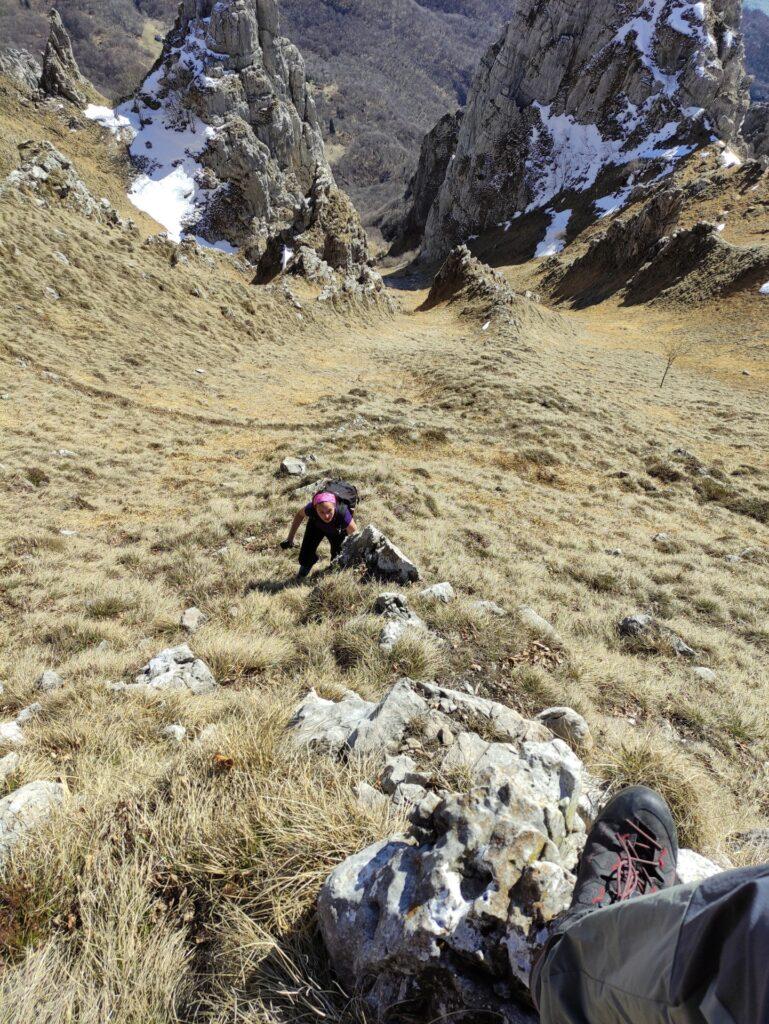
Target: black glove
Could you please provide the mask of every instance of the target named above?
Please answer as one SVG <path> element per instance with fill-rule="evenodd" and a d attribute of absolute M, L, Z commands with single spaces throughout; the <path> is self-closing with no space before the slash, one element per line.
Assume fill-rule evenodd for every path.
<path fill-rule="evenodd" d="M 293 548 L 294 544 L 292 540 L 287 539 L 280 543 L 280 547 L 285 550 Z"/>

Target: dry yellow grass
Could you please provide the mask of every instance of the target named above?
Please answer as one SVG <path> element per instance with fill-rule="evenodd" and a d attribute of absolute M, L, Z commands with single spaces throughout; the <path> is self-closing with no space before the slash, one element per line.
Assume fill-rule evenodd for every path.
<path fill-rule="evenodd" d="M 481 692 L 528 712 L 570 703 L 587 716 L 597 739 L 592 768 L 614 783 L 646 781 L 664 788 L 676 810 L 684 839 L 717 854 L 731 831 L 767 820 L 768 526 L 695 489 L 699 479 L 672 452 L 691 450 L 756 515 L 769 496 L 766 395 L 753 384 L 767 370 L 765 349 L 752 352 L 753 378 L 724 371 L 720 360 L 677 364 L 660 391 L 661 359 L 639 311 L 595 310 L 564 319 L 564 332 L 533 328 L 524 336 L 497 320 L 489 330 L 447 308 L 412 313 L 424 295 L 406 295 L 395 319 L 322 309 L 303 291 L 300 311 L 276 289 L 255 289 L 245 268 L 215 254 L 172 266 L 167 249 L 134 236 L 111 232 L 62 209 L 0 203 L 0 236 L 7 258 L 0 284 L 0 404 L 0 678 L 0 719 L 35 699 L 34 679 L 51 666 L 67 680 L 31 724 L 11 788 L 37 778 L 64 780 L 71 796 L 34 845 L 18 853 L 0 884 L 0 1023 L 204 1021 L 208 1024 L 361 1017 L 328 973 L 314 930 L 313 903 L 324 874 L 346 854 L 400 827 L 398 820 L 359 809 L 350 786 L 375 770 L 291 755 L 281 733 L 292 708 L 310 685 L 331 697 L 348 687 L 373 698 L 402 673 L 448 681 L 482 680 Z M 449 607 L 409 598 L 446 644 L 412 639 L 383 654 L 370 608 L 380 588 L 349 573 L 290 587 L 296 556 L 276 548 L 301 497 L 297 483 L 275 477 L 281 457 L 307 452 L 360 484 L 360 522 L 375 521 L 418 562 L 427 581 L 452 580 L 460 598 Z M 0 94 L 0 170 L 10 170 L 17 138 L 50 137 L 72 156 L 90 188 L 131 212 L 120 196 L 122 169 L 93 126 L 69 134 L 59 113 L 37 113 Z M 103 682 L 128 677 L 162 647 L 184 641 L 178 616 L 195 603 L 209 620 L 190 642 L 225 685 L 199 699 L 112 693 Z M 615 623 L 636 610 L 652 610 L 683 635 L 718 678 L 707 684 L 665 649 L 638 652 L 620 642 Z M 486 616 L 472 605 L 477 598 L 537 608 L 565 638 L 560 657 L 544 658 L 515 619 Z M 189 739 L 173 747 L 158 732 L 172 722 L 188 727 Z M 708 335 L 713 313 L 692 310 L 686 329 Z M 663 333 L 676 318 L 657 309 L 647 323 Z M 725 557 L 749 548 L 754 552 L 733 564 Z M 62 297 L 53 304 L 43 297 L 50 284 Z"/>

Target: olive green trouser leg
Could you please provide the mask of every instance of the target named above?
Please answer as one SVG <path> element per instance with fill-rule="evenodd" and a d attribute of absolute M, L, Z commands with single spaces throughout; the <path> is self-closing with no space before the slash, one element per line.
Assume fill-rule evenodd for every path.
<path fill-rule="evenodd" d="M 693 893 L 697 885 L 676 887 L 589 913 L 551 941 L 533 980 L 533 994 L 539 1006 L 542 1024 L 696 1024 L 702 1024 L 705 1019 L 694 1005 L 672 1005 L 670 996 L 672 975 L 680 931 Z"/>

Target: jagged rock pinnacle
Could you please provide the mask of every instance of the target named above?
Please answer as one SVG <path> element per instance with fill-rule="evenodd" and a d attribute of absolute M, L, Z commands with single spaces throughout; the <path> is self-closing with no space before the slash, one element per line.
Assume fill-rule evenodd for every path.
<path fill-rule="evenodd" d="M 50 11 L 50 32 L 44 56 L 40 87 L 47 96 L 59 96 L 81 107 L 86 106 L 88 83 L 80 71 L 73 52 L 70 38 L 56 9 Z"/>

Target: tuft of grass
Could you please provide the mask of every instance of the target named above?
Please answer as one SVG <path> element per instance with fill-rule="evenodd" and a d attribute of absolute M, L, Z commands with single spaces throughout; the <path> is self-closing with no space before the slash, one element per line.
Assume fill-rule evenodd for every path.
<path fill-rule="evenodd" d="M 636 736 L 626 736 L 617 743 L 603 743 L 594 767 L 600 777 L 608 782 L 610 791 L 615 792 L 632 785 L 645 785 L 661 793 L 671 808 L 678 829 L 680 845 L 700 849 L 711 847 L 719 833 L 719 818 L 725 811 L 714 798 L 712 782 L 698 765 L 678 748 L 664 742 L 650 733 L 643 733 Z"/>

